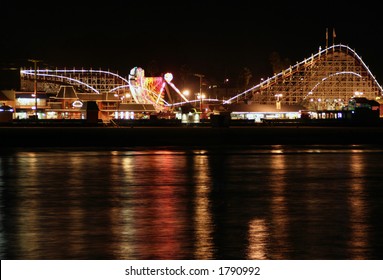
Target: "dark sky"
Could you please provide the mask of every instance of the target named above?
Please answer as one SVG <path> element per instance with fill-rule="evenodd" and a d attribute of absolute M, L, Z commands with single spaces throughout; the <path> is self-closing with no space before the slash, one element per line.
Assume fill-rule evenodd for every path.
<path fill-rule="evenodd" d="M 332 44 L 332 29 L 336 34 L 335 43 L 342 43 L 352 48 L 360 55 L 381 84 L 383 83 L 383 50 L 381 42 L 383 35 L 383 20 L 378 4 L 371 4 L 366 1 L 353 3 L 346 1 L 336 4 L 330 2 L 309 1 L 305 4 L 295 4 L 296 1 L 286 1 L 281 4 L 274 1 L 264 1 L 262 5 L 255 1 L 183 1 L 155 4 L 148 1 L 104 1 L 100 2 L 70 1 L 52 1 L 49 5 L 33 1 L 22 4 L 18 1 L 0 1 L 1 55 L 2 64 L 12 62 L 26 66 L 32 66 L 28 58 L 41 59 L 41 66 L 74 68 L 90 67 L 116 71 L 123 75 L 127 75 L 130 69 L 136 66 L 142 67 L 149 77 L 148 72 L 164 73 L 170 71 L 176 77 L 182 68 L 194 73 L 203 74 L 212 80 L 221 81 L 227 77 L 235 77 L 245 67 L 250 69 L 255 80 L 272 76 L 270 58 L 271 52 L 277 52 L 282 59 L 287 59 L 294 63 L 308 57 L 326 44 L 326 27 L 329 31 L 329 44 Z"/>

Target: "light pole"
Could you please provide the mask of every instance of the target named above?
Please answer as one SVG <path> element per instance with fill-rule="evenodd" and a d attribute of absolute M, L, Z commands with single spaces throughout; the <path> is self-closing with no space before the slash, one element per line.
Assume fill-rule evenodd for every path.
<path fill-rule="evenodd" d="M 38 118 L 37 111 L 37 63 L 41 61 L 34 59 L 32 59 L 27 60 L 34 63 L 34 88 L 35 104 L 35 120 L 39 119 Z"/>
<path fill-rule="evenodd" d="M 280 94 L 275 94 L 276 100 L 276 109 L 279 110 L 281 109 L 280 98 L 284 95 Z"/>
<path fill-rule="evenodd" d="M 202 80 L 204 76 L 205 75 L 199 74 L 195 74 L 193 75 L 199 77 L 200 81 L 199 82 L 199 87 L 200 103 L 200 110 L 202 114 Z"/>

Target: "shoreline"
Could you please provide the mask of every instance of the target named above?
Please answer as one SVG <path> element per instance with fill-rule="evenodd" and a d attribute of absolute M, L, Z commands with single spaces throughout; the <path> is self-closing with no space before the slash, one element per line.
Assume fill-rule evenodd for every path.
<path fill-rule="evenodd" d="M 193 147 L 245 146 L 250 145 L 276 145 L 280 144 L 295 145 L 313 145 L 317 144 L 340 145 L 364 144 L 383 145 L 383 127 L 327 127 L 281 126 L 243 127 L 226 127 L 222 128 L 202 127 L 136 127 L 0 127 L 1 147 L 76 147 L 126 147 L 124 148 L 143 146 L 150 147 L 171 146 L 180 147 L 184 146 Z"/>

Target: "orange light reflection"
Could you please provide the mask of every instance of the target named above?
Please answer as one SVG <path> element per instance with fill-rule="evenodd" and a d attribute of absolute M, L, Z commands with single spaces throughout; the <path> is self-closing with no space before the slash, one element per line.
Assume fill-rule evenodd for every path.
<path fill-rule="evenodd" d="M 362 176 L 358 176 L 357 174 L 363 174 L 364 172 L 365 166 L 363 154 L 357 153 L 352 153 L 352 155 L 350 163 L 351 173 L 356 175 L 350 187 L 351 191 L 349 199 L 350 209 L 351 236 L 350 247 L 350 259 L 367 259 L 365 248 L 368 248 L 367 241 L 366 215 L 367 209 L 363 197 L 365 197 L 364 191 L 364 181 Z"/>
<path fill-rule="evenodd" d="M 195 258 L 198 259 L 204 259 L 204 260 L 213 258 L 213 250 L 212 233 L 213 231 L 212 220 L 209 197 L 211 183 L 210 180 L 207 158 L 202 151 L 201 155 L 196 156 L 194 165 L 195 171 L 195 180 L 196 184 L 195 191 L 196 191 L 195 198 L 195 211 L 194 220 L 196 236 L 196 243 Z"/>

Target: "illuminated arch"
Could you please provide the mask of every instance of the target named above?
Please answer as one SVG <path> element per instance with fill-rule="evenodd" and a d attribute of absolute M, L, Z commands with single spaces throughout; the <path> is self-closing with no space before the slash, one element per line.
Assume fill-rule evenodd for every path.
<path fill-rule="evenodd" d="M 340 71 L 342 72 L 337 72 L 329 75 L 326 77 L 322 78 L 322 80 L 316 84 L 315 85 L 307 94 L 304 98 L 304 99 L 308 97 L 310 95 L 312 95 L 316 88 L 321 84 L 330 78 L 335 76 L 342 75 L 353 75 L 359 77 L 357 78 L 361 78 L 363 77 L 359 74 L 355 72 L 349 71 Z"/>

